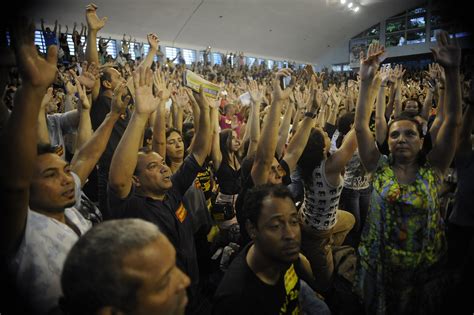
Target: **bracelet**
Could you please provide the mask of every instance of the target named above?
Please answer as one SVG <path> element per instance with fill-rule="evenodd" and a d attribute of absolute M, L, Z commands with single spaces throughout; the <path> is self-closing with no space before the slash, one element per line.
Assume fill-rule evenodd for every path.
<path fill-rule="evenodd" d="M 308 112 L 305 112 L 304 116 L 307 117 L 309 117 L 313 119 L 317 116 L 316 113 L 311 112 L 307 111 Z"/>

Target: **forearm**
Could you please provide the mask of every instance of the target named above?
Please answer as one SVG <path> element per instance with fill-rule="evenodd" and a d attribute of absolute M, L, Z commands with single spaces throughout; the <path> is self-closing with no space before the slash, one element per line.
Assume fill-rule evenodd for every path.
<path fill-rule="evenodd" d="M 156 55 L 157 49 L 151 46 L 150 47 L 150 48 L 147 55 L 140 65 L 140 67 L 144 67 L 147 68 L 151 67 L 151 66 L 153 62 L 154 56 Z"/>
<path fill-rule="evenodd" d="M 84 185 L 87 178 L 103 153 L 106 147 L 113 129 L 114 125 L 120 116 L 118 113 L 114 113 L 110 112 L 105 118 L 101 124 L 93 134 L 88 141 L 81 146 L 77 145 L 76 147 L 79 148 L 76 152 L 71 162 L 71 168 L 79 177 Z"/>
<path fill-rule="evenodd" d="M 33 171 L 34 161 L 36 156 L 37 144 L 37 128 L 40 103 L 46 91 L 37 89 L 30 87 L 27 83 L 23 83 L 22 87 L 16 92 L 14 102 L 15 106 L 8 122 L 2 133 L 1 140 L 2 147 L 8 148 L 1 156 L 0 178 L 2 183 L 2 187 L 15 190 L 28 189 Z M 14 151 L 11 145 L 12 143 L 16 145 Z"/>
<path fill-rule="evenodd" d="M 394 100 L 394 118 L 395 118 L 399 117 L 402 111 L 401 91 L 401 83 L 398 83 L 396 89 Z"/>
<path fill-rule="evenodd" d="M 296 168 L 296 164 L 305 148 L 312 128 L 311 128 L 314 122 L 312 118 L 306 116 L 298 126 L 295 134 L 291 140 L 289 144 L 286 152 L 284 158 L 291 172 Z"/>
<path fill-rule="evenodd" d="M 97 65 L 99 65 L 99 59 L 97 49 L 97 30 L 94 30 L 89 27 L 88 30 L 87 40 L 87 44 L 85 56 L 87 62 L 90 64 L 93 62 Z M 100 88 L 100 80 L 96 80 L 95 84 L 92 90 L 92 100 L 96 100 L 99 94 Z"/>
<path fill-rule="evenodd" d="M 199 165 L 203 165 L 208 154 L 209 150 L 209 146 L 211 143 L 209 140 L 211 134 L 209 116 L 209 112 L 210 110 L 207 104 L 204 106 L 200 106 L 199 121 L 199 129 L 195 134 L 193 147 L 191 151 Z"/>
<path fill-rule="evenodd" d="M 421 113 L 421 117 L 427 121 L 428 121 L 429 115 L 431 109 L 433 96 L 433 92 L 429 88 L 428 91 L 426 97 L 425 97 Z"/>
<path fill-rule="evenodd" d="M 222 161 L 222 154 L 220 150 L 220 140 L 219 129 L 218 118 L 219 114 L 217 108 L 211 108 L 210 113 L 211 119 L 212 137 L 211 156 L 213 163 L 215 172 L 219 169 L 221 161 Z"/>
<path fill-rule="evenodd" d="M 382 144 L 385 140 L 386 135 L 387 131 L 387 124 L 385 116 L 385 92 L 384 87 L 380 86 L 379 90 L 376 103 L 375 122 L 375 130 L 377 143 Z"/>
<path fill-rule="evenodd" d="M 80 111 L 80 118 L 79 125 L 77 130 L 76 151 L 77 152 L 92 136 L 92 128 L 90 114 L 90 110 L 88 109 L 82 109 L 82 108 L 78 111 Z"/>
<path fill-rule="evenodd" d="M 46 114 L 44 110 L 45 109 L 40 109 L 38 115 L 37 133 L 38 137 L 37 139 L 37 143 L 43 145 L 50 145 L 50 139 L 48 130 L 47 125 L 47 121 Z"/>
<path fill-rule="evenodd" d="M 183 109 L 179 107 L 177 109 L 173 120 L 174 124 L 174 128 L 182 132 L 183 122 Z"/>
<path fill-rule="evenodd" d="M 148 115 L 134 112 L 130 121 L 116 149 L 111 162 L 109 176 L 109 182 L 111 187 L 122 197 L 126 196 L 130 190 L 133 173 L 137 164 L 138 152 L 141 145 L 140 140 L 148 118 Z"/>
<path fill-rule="evenodd" d="M 68 112 L 74 110 L 75 108 L 74 109 L 73 99 L 74 95 L 66 95 L 64 101 L 64 112 Z"/>
<path fill-rule="evenodd" d="M 275 151 L 277 156 L 280 157 L 282 156 L 286 142 L 287 142 L 290 124 L 291 122 L 291 118 L 293 110 L 291 105 L 290 104 L 287 108 L 278 132 L 278 139 L 276 149 Z"/>
<path fill-rule="evenodd" d="M 162 101 L 159 105 L 156 111 L 155 110 L 156 115 L 153 127 L 153 138 L 152 145 L 153 151 L 157 153 L 165 159 L 166 155 L 166 133 L 165 110 L 165 103 Z"/>
<path fill-rule="evenodd" d="M 250 143 L 249 144 L 248 151 L 246 152 L 246 156 L 250 156 L 254 154 L 257 149 L 258 142 L 260 137 L 260 123 L 259 119 L 260 113 L 260 104 L 255 104 L 251 111 L 251 115 L 249 125 L 248 123 L 249 133 L 249 139 Z"/>

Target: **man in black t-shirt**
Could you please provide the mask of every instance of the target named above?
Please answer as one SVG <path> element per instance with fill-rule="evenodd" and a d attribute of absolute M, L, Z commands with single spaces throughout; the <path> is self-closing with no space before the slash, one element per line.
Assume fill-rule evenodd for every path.
<path fill-rule="evenodd" d="M 142 134 L 150 115 L 156 110 L 158 106 L 163 106 L 170 97 L 170 93 L 165 84 L 157 86 L 159 97 L 154 97 L 152 91 L 152 74 L 151 70 L 139 67 L 134 74 L 135 96 L 135 110 L 112 158 L 110 167 L 108 197 L 111 211 L 116 218 L 140 218 L 156 224 L 167 237 L 176 249 L 177 257 L 177 266 L 191 278 L 191 284 L 188 290 L 189 303 L 187 309 L 187 314 L 199 314 L 198 308 L 203 304 L 203 300 L 199 298 L 198 286 L 199 274 L 196 251 L 193 233 L 191 216 L 183 204 L 183 196 L 201 170 L 209 151 L 210 142 L 206 140 L 210 137 L 209 105 L 202 91 L 194 96 L 200 109 L 199 129 L 196 134 L 192 151 L 185 159 L 178 171 L 172 174 L 163 157 L 150 149 L 139 150 Z"/>
<path fill-rule="evenodd" d="M 300 298 L 301 279 L 312 285 L 313 277 L 309 263 L 305 257 L 300 254 L 301 233 L 297 211 L 293 202 L 291 193 L 285 186 L 268 184 L 256 187 L 248 192 L 243 210 L 244 213 L 242 217 L 245 221 L 247 230 L 253 242 L 247 245 L 232 262 L 216 292 L 213 314 L 297 314 L 301 313 Z"/>

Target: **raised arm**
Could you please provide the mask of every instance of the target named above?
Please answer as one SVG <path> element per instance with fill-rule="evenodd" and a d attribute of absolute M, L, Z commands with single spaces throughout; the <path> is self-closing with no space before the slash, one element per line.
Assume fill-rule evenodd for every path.
<path fill-rule="evenodd" d="M 289 102 L 287 99 L 286 104 L 287 104 L 285 113 L 281 122 L 278 132 L 278 138 L 277 145 L 275 150 L 276 156 L 280 157 L 281 158 L 284 152 L 285 146 L 287 142 L 289 131 L 291 120 L 293 113 L 293 103 Z"/>
<path fill-rule="evenodd" d="M 107 20 L 107 16 L 101 19 L 98 17 L 96 12 L 98 7 L 92 3 L 86 6 L 86 17 L 88 29 L 87 44 L 85 56 L 86 60 L 90 63 L 94 63 L 99 66 L 99 60 L 97 48 L 97 35 L 99 30 L 103 28 Z M 92 90 L 92 101 L 96 100 L 99 94 L 100 88 L 100 80 L 97 80 Z"/>
<path fill-rule="evenodd" d="M 155 72 L 153 79 L 155 87 L 158 92 L 158 106 L 155 112 L 156 114 L 153 129 L 153 136 L 152 145 L 153 151 L 157 152 L 161 156 L 165 159 L 166 157 L 166 110 L 165 105 L 170 95 L 170 93 L 166 86 L 165 80 L 163 74 L 159 68 Z"/>
<path fill-rule="evenodd" d="M 133 113 L 130 121 L 118 145 L 111 161 L 109 176 L 109 187 L 117 194 L 119 198 L 125 198 L 131 190 L 133 173 L 136 167 L 138 156 L 138 152 L 141 145 L 142 134 L 151 113 L 155 111 L 159 101 L 153 96 L 152 89 L 153 74 L 151 70 L 139 67 L 134 73 L 133 76 L 135 91 L 135 103 L 136 107 Z"/>
<path fill-rule="evenodd" d="M 46 108 L 50 102 L 53 98 L 53 88 L 49 87 L 46 93 L 43 97 L 41 102 L 41 106 L 38 115 L 37 133 L 38 137 L 37 142 L 39 144 L 45 145 L 49 145 L 50 143 L 49 133 L 48 131 L 46 119 Z"/>
<path fill-rule="evenodd" d="M 277 72 L 273 81 L 273 102 L 269 112 L 265 120 L 257 148 L 255 159 L 251 171 L 251 175 L 255 186 L 264 184 L 267 182 L 277 143 L 277 135 L 281 111 L 282 102 L 289 98 L 289 95 L 292 90 L 292 86 L 282 90 L 280 86 L 280 79 L 285 76 L 290 76 L 292 73 L 291 69 L 282 69 Z"/>
<path fill-rule="evenodd" d="M 97 162 L 103 153 L 106 147 L 115 123 L 119 119 L 121 114 L 125 112 L 127 106 L 130 100 L 130 96 L 126 96 L 124 100 L 122 100 L 123 96 L 126 92 L 126 87 L 123 85 L 118 87 L 114 92 L 114 97 L 113 97 L 110 111 L 106 116 L 104 120 L 87 142 L 86 141 L 82 147 L 76 146 L 79 148 L 76 152 L 71 162 L 71 168 L 79 177 L 84 185 L 86 180 L 97 163 Z"/>
<path fill-rule="evenodd" d="M 446 102 L 444 105 L 444 118 L 441 126 L 432 148 L 427 157 L 432 166 L 444 173 L 449 166 L 455 154 L 458 132 L 461 122 L 461 92 L 459 68 L 461 59 L 461 50 L 455 38 L 452 40 L 447 32 L 442 31 L 437 37 L 437 46 L 431 49 L 435 59 L 444 69 L 446 80 Z"/>
<path fill-rule="evenodd" d="M 151 67 L 154 57 L 156 54 L 158 49 L 159 41 L 159 40 L 156 34 L 151 33 L 147 35 L 147 39 L 150 46 L 150 48 L 147 54 L 147 55 L 142 62 L 140 66 L 145 67 Z"/>
<path fill-rule="evenodd" d="M 374 43 L 369 46 L 367 58 L 364 58 L 362 52 L 360 58 L 361 61 L 359 73 L 360 77 L 360 86 L 356 109 L 355 120 L 355 129 L 357 141 L 359 148 L 359 153 L 363 164 L 366 170 L 370 172 L 376 169 L 380 154 L 376 147 L 375 142 L 369 127 L 369 122 L 371 110 L 370 98 L 369 95 L 372 82 L 379 65 L 378 57 L 384 52 L 384 47 L 379 45 L 378 43 Z"/>
<path fill-rule="evenodd" d="M 2 192 L 2 208 L 0 212 L 0 232 L 2 241 L 1 250 L 2 254 L 10 251 L 17 245 L 25 227 L 29 200 L 29 189 L 32 176 L 37 147 L 36 127 L 41 101 L 47 89 L 56 79 L 57 46 L 53 45 L 49 47 L 46 59 L 38 55 L 34 42 L 34 32 L 35 26 L 25 20 L 18 20 L 11 30 L 12 45 L 14 49 L 22 84 L 15 94 L 14 105 L 10 118 L 2 132 L 0 139 L 1 146 L 6 149 L 0 156 L 0 188 Z"/>
<path fill-rule="evenodd" d="M 429 65 L 428 76 L 428 88 L 427 93 L 425 97 L 421 113 L 421 117 L 426 121 L 428 121 L 430 112 L 432 107 L 433 96 L 436 86 L 436 75 L 435 64 L 431 64 Z"/>
<path fill-rule="evenodd" d="M 217 171 L 220 167 L 222 160 L 222 154 L 220 149 L 220 145 L 219 122 L 219 113 L 217 107 L 213 106 L 210 110 L 211 119 L 212 137 L 211 156 L 213 163 L 214 170 Z"/>
<path fill-rule="evenodd" d="M 182 132 L 183 121 L 184 111 L 185 105 L 186 107 L 189 102 L 189 98 L 187 94 L 184 89 L 185 88 L 180 87 L 177 91 L 176 95 L 171 95 L 172 100 L 175 112 L 173 114 L 173 124 L 174 128 Z"/>
<path fill-rule="evenodd" d="M 210 107 L 207 97 L 204 94 L 204 88 L 201 86 L 199 93 L 194 93 L 194 97 L 199 107 L 200 112 L 199 119 L 199 127 L 195 134 L 194 140 L 194 144 L 191 152 L 194 156 L 199 165 L 203 165 L 206 159 L 209 152 L 209 146 L 211 145 L 211 141 L 209 141 L 211 134 L 209 117 Z M 196 127 L 196 121 L 195 124 Z"/>
<path fill-rule="evenodd" d="M 376 140 L 378 144 L 383 144 L 386 138 L 387 132 L 387 122 L 385 114 L 386 110 L 385 97 L 385 90 L 389 81 L 389 78 L 391 70 L 386 68 L 382 68 L 380 72 L 381 80 L 378 90 L 377 98 L 376 102 L 375 119 L 375 130 Z"/>
<path fill-rule="evenodd" d="M 258 143 L 260 136 L 260 118 L 259 120 L 260 112 L 260 108 L 265 92 L 264 87 L 259 87 L 257 81 L 251 80 L 248 86 L 251 99 L 251 107 L 247 127 L 250 142 L 248 147 L 248 151 L 246 152 L 246 156 L 252 156 L 256 152 Z"/>
<path fill-rule="evenodd" d="M 291 173 L 294 170 L 298 161 L 306 146 L 312 127 L 314 123 L 314 119 L 319 108 L 319 106 L 316 95 L 316 91 L 312 89 L 311 96 L 309 100 L 307 100 L 306 106 L 307 110 L 306 111 L 305 116 L 301 122 L 298 126 L 295 134 L 291 140 L 289 144 L 286 152 L 283 158 L 287 164 Z"/>

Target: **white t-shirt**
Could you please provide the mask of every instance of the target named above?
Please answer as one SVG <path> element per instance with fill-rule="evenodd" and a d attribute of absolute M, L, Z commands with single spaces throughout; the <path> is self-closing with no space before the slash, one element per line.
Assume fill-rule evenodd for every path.
<path fill-rule="evenodd" d="M 68 253 L 79 237 L 73 229 L 57 220 L 28 209 L 27 220 L 22 241 L 13 257 L 9 261 L 9 271 L 14 275 L 18 293 L 27 304 L 39 314 L 45 314 L 58 304 L 58 300 L 62 293 L 60 279 L 63 266 Z M 82 235 L 93 226 L 91 222 L 87 220 L 74 208 L 65 208 L 66 220 L 72 223 Z M 79 177 L 73 173 L 77 196 L 80 191 L 81 183 Z"/>

